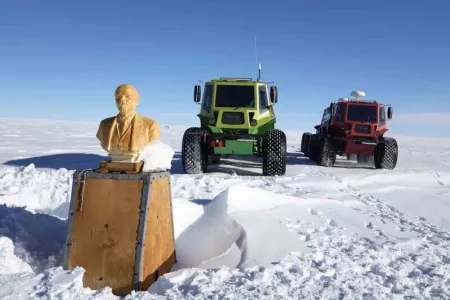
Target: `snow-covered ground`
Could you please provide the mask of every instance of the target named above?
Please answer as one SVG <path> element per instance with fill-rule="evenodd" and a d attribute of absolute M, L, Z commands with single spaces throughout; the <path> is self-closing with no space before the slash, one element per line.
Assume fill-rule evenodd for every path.
<path fill-rule="evenodd" d="M 258 159 L 240 158 L 228 159 L 218 166 L 212 166 L 210 174 L 194 176 L 183 174 L 180 160 L 181 138 L 185 127 L 161 125 L 163 141 L 175 150 L 171 168 L 177 257 L 178 262 L 171 272 L 160 278 L 148 291 L 130 294 L 126 299 L 345 299 L 450 299 L 450 139 L 407 137 L 397 137 L 400 149 L 399 163 L 394 171 L 377 170 L 340 159 L 335 168 L 317 167 L 299 151 L 302 132 L 288 132 L 288 164 L 286 177 L 261 177 L 261 165 Z M 66 299 L 116 299 L 109 288 L 93 291 L 82 286 L 83 268 L 65 271 L 61 267 L 61 250 L 66 237 L 68 208 L 73 169 L 96 167 L 105 154 L 95 138 L 98 123 L 7 119 L 0 120 L 0 236 L 0 299 L 38 299 L 42 297 Z"/>

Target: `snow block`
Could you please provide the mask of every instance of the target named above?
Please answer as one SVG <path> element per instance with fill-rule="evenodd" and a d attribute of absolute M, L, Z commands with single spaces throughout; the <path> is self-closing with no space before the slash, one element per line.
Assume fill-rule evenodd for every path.
<path fill-rule="evenodd" d="M 64 269 L 71 269 L 77 267 L 82 267 L 86 270 L 83 279 L 84 286 L 95 290 L 110 286 L 114 295 L 121 296 L 127 295 L 132 291 L 145 291 L 162 275 L 169 272 L 176 262 L 170 179 L 170 172 L 163 172 L 126 174 L 122 173 L 105 173 L 89 170 L 75 171 L 74 176 L 68 221 L 69 227 L 64 259 Z"/>

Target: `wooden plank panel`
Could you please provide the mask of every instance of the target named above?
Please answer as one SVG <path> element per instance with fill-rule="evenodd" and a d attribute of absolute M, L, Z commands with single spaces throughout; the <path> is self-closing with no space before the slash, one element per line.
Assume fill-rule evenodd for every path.
<path fill-rule="evenodd" d="M 147 231 L 145 239 L 145 243 L 143 261 L 143 280 L 142 289 L 147 290 L 152 283 L 160 276 L 170 271 L 175 262 L 175 251 L 172 214 L 171 199 L 169 182 L 170 176 L 165 178 L 152 180 L 149 198 L 150 202 L 147 220 Z"/>
<path fill-rule="evenodd" d="M 85 184 L 82 210 L 74 212 L 73 226 L 71 236 L 72 243 L 70 250 L 68 267 L 83 266 L 86 270 L 83 280 L 84 286 L 94 289 L 110 286 L 116 295 L 125 295 L 131 292 L 134 268 L 139 217 L 139 210 L 142 197 L 143 184 L 141 180 L 121 180 L 88 178 Z M 78 193 L 76 207 L 80 208 L 80 193 Z"/>
<path fill-rule="evenodd" d="M 140 173 L 143 167 L 143 163 L 142 161 L 133 163 L 131 162 L 119 162 L 105 161 L 101 161 L 100 164 L 100 168 L 95 172 L 108 173 L 115 172 L 136 173 Z"/>

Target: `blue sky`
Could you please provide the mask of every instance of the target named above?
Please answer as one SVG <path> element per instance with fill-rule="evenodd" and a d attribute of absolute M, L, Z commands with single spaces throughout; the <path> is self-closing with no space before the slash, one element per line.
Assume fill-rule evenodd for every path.
<path fill-rule="evenodd" d="M 450 136 L 447 129 L 450 124 L 450 20 L 448 16 L 450 1 L 247 1 L 123 1 L 109 0 L 85 1 L 19 1 L 5 0 L 0 3 L 0 86 L 3 106 L 0 117 L 29 117 L 97 121 L 116 114 L 114 103 L 114 90 L 120 83 L 131 83 L 138 88 L 142 101 L 137 111 L 164 124 L 196 125 L 199 106 L 193 102 L 193 87 L 197 81 L 223 76 L 256 77 L 254 33 L 257 37 L 259 58 L 262 64 L 262 79 L 276 82 L 279 89 L 278 126 L 287 130 L 313 129 L 329 102 L 349 95 L 353 89 L 365 90 L 368 98 L 394 105 L 394 119 L 389 124 L 392 134 Z"/>

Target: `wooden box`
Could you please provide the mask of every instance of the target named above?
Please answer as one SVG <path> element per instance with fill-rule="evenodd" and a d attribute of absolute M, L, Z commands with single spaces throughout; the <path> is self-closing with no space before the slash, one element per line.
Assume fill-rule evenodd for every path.
<path fill-rule="evenodd" d="M 75 171 L 74 177 L 68 222 L 69 227 L 64 259 L 64 268 L 69 269 L 80 266 L 86 269 L 83 280 L 83 285 L 94 290 L 110 286 L 115 295 L 122 296 L 129 294 L 132 290 L 139 291 L 147 290 L 157 279 L 161 275 L 169 272 L 176 261 L 170 181 L 170 172 L 124 174 L 120 173 L 107 173 L 90 170 Z"/>

